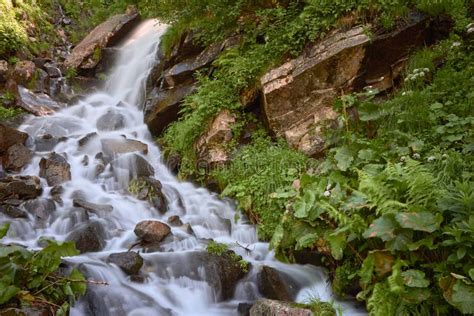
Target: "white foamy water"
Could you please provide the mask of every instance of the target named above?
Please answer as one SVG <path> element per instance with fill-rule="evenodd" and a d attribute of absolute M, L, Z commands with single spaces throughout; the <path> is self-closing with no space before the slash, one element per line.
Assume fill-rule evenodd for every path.
<path fill-rule="evenodd" d="M 324 301 L 334 300 L 323 269 L 308 265 L 290 265 L 277 262 L 266 243 L 258 242 L 255 227 L 242 218 L 236 223 L 234 219 L 236 210 L 231 201 L 223 201 L 215 194 L 186 182 L 179 182 L 167 168 L 161 159 L 160 151 L 144 123 L 142 110 L 147 76 L 156 62 L 156 51 L 160 36 L 166 28 L 151 20 L 143 22 L 121 47 L 116 65 L 102 90 L 88 96 L 76 104 L 47 117 L 31 117 L 21 127 L 33 138 L 47 134 L 68 139 L 57 144 L 54 151 L 65 156 L 71 166 L 72 180 L 63 184 L 62 205 L 56 203 L 56 210 L 42 223 L 32 217 L 28 220 L 12 220 L 0 215 L 0 222 L 12 221 L 11 229 L 5 241 L 20 243 L 33 248 L 39 248 L 39 239 L 43 236 L 62 241 L 76 228 L 90 221 L 99 222 L 106 230 L 106 245 L 102 251 L 84 254 L 67 260 L 79 265 L 91 280 L 109 282 L 108 286 L 90 285 L 87 295 L 79 301 L 71 311 L 71 315 L 238 315 L 237 307 L 240 302 L 252 302 L 261 297 L 256 283 L 258 270 L 264 265 L 274 267 L 285 275 L 299 290 L 296 299 L 300 302 L 317 297 Z M 148 145 L 148 154 L 139 154 L 153 166 L 155 178 L 161 181 L 164 193 L 168 201 L 168 211 L 162 215 L 148 203 L 137 199 L 126 192 L 130 170 L 111 169 L 110 165 L 106 165 L 105 171 L 96 176 L 96 168 L 100 161 L 94 157 L 102 151 L 101 139 L 125 139 L 137 140 Z M 156 252 L 140 252 L 145 262 L 141 270 L 144 279 L 141 283 L 133 281 L 116 266 L 106 263 L 107 258 L 111 253 L 124 252 L 137 241 L 133 231 L 136 224 L 142 220 L 153 219 L 165 222 L 171 215 L 179 215 L 183 222 L 191 224 L 194 235 L 178 227 L 172 227 L 173 238 L 168 239 Z M 252 267 L 248 274 L 238 284 L 232 299 L 222 302 L 219 288 L 213 285 L 212 275 L 207 275 L 199 255 L 205 252 L 208 237 L 227 244 L 251 263 Z M 113 212 L 85 214 L 83 210 L 73 207 L 73 195 L 94 203 L 113 205 Z M 98 131 L 97 124 L 99 118 L 108 113 L 123 116 L 122 125 L 112 131 Z M 36 152 L 34 159 L 22 173 L 26 175 L 39 175 L 39 160 L 50 152 Z M 345 315 L 365 315 L 350 304 L 340 302 Z M 99 134 L 84 146 L 80 147 L 77 141 L 93 131 Z M 42 178 L 43 198 L 50 198 L 51 187 Z M 244 245 L 253 251 L 248 252 L 236 244 Z"/>

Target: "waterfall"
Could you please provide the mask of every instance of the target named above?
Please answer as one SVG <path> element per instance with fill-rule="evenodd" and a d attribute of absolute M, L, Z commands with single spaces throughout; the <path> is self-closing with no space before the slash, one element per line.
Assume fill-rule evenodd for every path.
<path fill-rule="evenodd" d="M 19 243 L 34 249 L 40 248 L 42 236 L 63 241 L 80 225 L 93 221 L 105 228 L 105 245 L 101 251 L 85 253 L 65 260 L 79 266 L 90 280 L 105 281 L 110 285 L 88 285 L 88 294 L 77 302 L 71 311 L 71 315 L 238 315 L 237 307 L 240 302 L 252 302 L 261 297 L 257 285 L 257 274 L 262 266 L 270 266 L 285 274 L 299 290 L 296 300 L 303 302 L 311 296 L 326 301 L 334 300 L 324 269 L 309 265 L 285 264 L 277 261 L 268 249 L 268 244 L 258 241 L 255 227 L 243 216 L 236 219 L 236 208 L 232 201 L 222 200 L 215 194 L 187 182 L 179 182 L 163 162 L 160 151 L 144 122 L 141 108 L 144 98 L 146 79 L 156 62 L 159 39 L 166 27 L 153 20 L 145 21 L 120 45 L 115 67 L 110 73 L 102 90 L 89 95 L 72 106 L 46 117 L 31 117 L 20 127 L 34 139 L 48 134 L 54 137 L 65 137 L 51 150 L 66 157 L 71 167 L 71 180 L 63 184 L 60 199 L 55 202 L 57 208 L 41 226 L 37 220 L 13 220 L 9 234 L 5 241 Z M 137 241 L 133 230 L 140 221 L 153 219 L 165 222 L 172 215 L 180 216 L 182 222 L 191 224 L 192 232 L 181 227 L 171 227 L 172 236 L 160 245 L 159 249 L 139 250 L 144 260 L 140 279 L 131 278 L 116 266 L 106 262 L 109 254 L 127 251 Z M 227 245 L 251 264 L 251 270 L 237 285 L 232 298 L 224 301 L 213 279 L 217 276 L 203 266 L 202 255 L 206 253 L 206 245 L 209 238 Z M 164 215 L 152 207 L 148 201 L 139 200 L 127 192 L 130 176 L 138 174 L 146 161 L 151 165 L 153 176 L 162 183 L 163 192 L 168 202 L 168 210 Z M 138 141 L 147 145 L 147 150 L 137 153 L 103 158 L 103 140 L 125 141 L 125 139 Z M 111 205 L 111 212 L 87 212 L 73 205 L 73 200 L 78 197 L 91 203 Z M 33 161 L 21 172 L 26 175 L 39 175 L 39 160 L 51 152 L 36 151 Z M 364 315 L 352 303 L 340 302 L 345 315 Z M 42 178 L 43 198 L 50 198 L 52 188 Z M 118 161 L 113 167 L 112 158 Z M 139 164 L 133 164 L 133 156 Z"/>

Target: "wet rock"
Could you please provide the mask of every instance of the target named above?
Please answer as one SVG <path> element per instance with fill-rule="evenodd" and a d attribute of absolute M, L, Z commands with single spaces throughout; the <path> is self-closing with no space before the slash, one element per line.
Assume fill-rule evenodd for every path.
<path fill-rule="evenodd" d="M 225 300 L 230 299 L 233 295 L 237 284 L 247 273 L 238 262 L 226 253 L 222 255 L 211 254 L 207 252 L 192 251 L 184 253 L 166 253 L 166 256 L 156 256 L 150 264 L 154 264 L 155 272 L 159 277 L 166 278 L 174 277 L 172 278 L 187 277 L 196 280 L 203 280 L 202 277 L 205 277 L 204 281 L 208 282 L 211 287 L 216 291 L 219 300 Z M 169 270 L 167 267 L 173 267 Z"/>
<path fill-rule="evenodd" d="M 96 132 L 91 132 L 93 133 L 90 133 L 78 140 L 78 143 L 79 147 L 83 147 L 90 143 L 90 141 L 91 141 L 99 136 L 98 135 Z"/>
<path fill-rule="evenodd" d="M 36 151 L 45 152 L 51 151 L 55 148 L 58 143 L 63 142 L 67 140 L 67 137 L 57 137 L 50 134 L 47 134 L 39 136 L 35 139 L 35 149 Z"/>
<path fill-rule="evenodd" d="M 112 254 L 107 258 L 107 262 L 115 264 L 127 274 L 130 275 L 137 275 L 139 272 L 143 264 L 143 259 L 138 253 L 134 252 L 124 252 L 120 253 L 116 253 Z"/>
<path fill-rule="evenodd" d="M 159 221 L 150 220 L 146 220 L 138 223 L 135 228 L 134 231 L 137 236 L 141 240 L 146 243 L 158 243 L 161 241 L 171 233 L 170 227 L 166 224 Z"/>
<path fill-rule="evenodd" d="M 12 128 L 2 123 L 0 123 L 0 155 L 4 153 L 8 150 L 8 148 L 16 144 L 25 144 L 26 141 L 29 135 L 25 133 Z"/>
<path fill-rule="evenodd" d="M 66 159 L 62 156 L 58 154 L 53 152 L 48 158 L 42 158 L 39 163 L 40 171 L 39 176 L 46 179 L 49 186 L 55 186 L 71 180 L 70 166 Z"/>
<path fill-rule="evenodd" d="M 156 136 L 160 135 L 166 128 L 171 123 L 175 121 L 179 118 L 179 109 L 184 98 L 193 93 L 196 89 L 196 85 L 193 83 L 189 84 L 185 84 L 171 89 L 157 89 L 151 92 L 150 96 L 147 100 L 145 106 L 145 112 L 144 116 L 145 122 L 148 126 L 152 134 Z"/>
<path fill-rule="evenodd" d="M 7 79 L 8 69 L 8 62 L 4 60 L 0 60 L 0 84 L 1 84 L 5 83 Z"/>
<path fill-rule="evenodd" d="M 50 63 L 53 61 L 49 58 L 47 58 L 37 57 L 32 60 L 37 68 L 43 68 L 45 64 Z"/>
<path fill-rule="evenodd" d="M 34 78 L 36 73 L 36 67 L 33 61 L 23 60 L 16 63 L 14 69 L 13 74 L 13 78 L 17 84 L 22 85 L 26 85 L 30 83 Z"/>
<path fill-rule="evenodd" d="M 29 199 L 33 199 L 37 197 L 41 194 L 42 190 L 39 178 L 34 176 L 11 176 L 0 179 L 0 200 L 15 199 L 25 200 Z"/>
<path fill-rule="evenodd" d="M 115 110 L 108 110 L 107 113 L 98 118 L 96 125 L 98 130 L 101 131 L 112 131 L 120 129 L 124 127 L 125 125 L 125 118 L 122 114 Z"/>
<path fill-rule="evenodd" d="M 138 13 L 134 13 L 132 14 L 122 14 L 113 16 L 95 28 L 76 46 L 75 46 L 70 55 L 68 55 L 64 63 L 65 68 L 78 68 L 84 70 L 94 69 L 101 60 L 101 56 L 100 52 L 102 48 L 112 46 L 125 37 L 129 30 L 135 26 L 138 21 Z"/>
<path fill-rule="evenodd" d="M 292 301 L 295 295 L 295 291 L 298 290 L 293 282 L 287 277 L 280 273 L 275 269 L 267 266 L 263 266 L 261 270 L 257 276 L 257 285 L 260 292 L 265 298 L 278 300 L 285 301 Z"/>
<path fill-rule="evenodd" d="M 149 153 L 148 152 L 148 146 L 140 141 L 129 139 L 102 139 L 101 142 L 103 151 L 106 155 L 110 156 L 114 156 L 118 154 L 137 152 L 145 154 Z"/>
<path fill-rule="evenodd" d="M 253 304 L 247 303 L 239 303 L 238 306 L 237 310 L 239 314 L 239 316 L 249 316 L 250 314 L 250 310 Z"/>
<path fill-rule="evenodd" d="M 233 138 L 232 128 L 236 121 L 236 117 L 227 110 L 223 110 L 216 116 L 207 130 L 197 141 L 194 145 L 200 161 L 202 162 L 206 162 L 207 166 L 205 167 L 213 167 L 225 164 L 229 159 L 229 155 L 225 147 Z"/>
<path fill-rule="evenodd" d="M 176 215 L 168 217 L 167 221 L 169 225 L 174 226 L 182 226 L 183 224 L 179 216 Z"/>
<path fill-rule="evenodd" d="M 167 211 L 167 202 L 165 197 L 162 191 L 162 185 L 160 181 L 150 177 L 141 177 L 131 181 L 129 184 L 129 192 L 133 194 L 136 198 L 141 200 L 148 201 L 162 214 Z"/>
<path fill-rule="evenodd" d="M 22 144 L 16 144 L 10 147 L 9 147 L 7 151 L 3 157 L 3 166 L 5 170 L 10 171 L 19 171 L 26 165 L 31 161 L 32 155 L 29 149 Z"/>
<path fill-rule="evenodd" d="M 51 312 L 48 307 L 29 307 L 15 308 L 12 307 L 8 308 L 0 309 L 0 316 L 52 316 Z"/>
<path fill-rule="evenodd" d="M 22 204 L 23 208 L 33 215 L 39 227 L 45 227 L 47 222 L 51 215 L 56 209 L 54 201 L 50 199 L 38 198 L 39 199 L 29 200 Z"/>
<path fill-rule="evenodd" d="M 62 76 L 61 72 L 59 68 L 56 64 L 49 62 L 48 62 L 44 64 L 43 68 L 46 70 L 49 77 L 54 78 L 58 78 Z"/>
<path fill-rule="evenodd" d="M 223 46 L 222 43 L 217 43 L 211 45 L 196 57 L 186 60 L 175 65 L 169 69 L 165 71 L 164 76 L 164 82 L 166 83 L 166 87 L 174 87 L 183 83 L 187 81 L 192 78 L 194 72 L 205 67 L 210 65 L 217 57 L 222 50 Z"/>
<path fill-rule="evenodd" d="M 101 223 L 97 222 L 93 222 L 83 225 L 71 233 L 67 238 L 68 241 L 75 241 L 76 247 L 80 252 L 80 253 L 95 252 L 99 251 L 103 249 L 105 245 L 105 231 Z"/>
<path fill-rule="evenodd" d="M 37 69 L 36 72 L 35 79 L 36 79 L 32 85 L 31 84 L 33 92 L 38 93 L 44 93 L 49 94 L 50 90 L 49 91 L 50 85 L 50 78 L 47 73 L 43 70 L 41 69 Z"/>
<path fill-rule="evenodd" d="M 86 200 L 80 199 L 73 199 L 73 206 L 75 207 L 79 207 L 83 208 L 88 211 L 98 214 L 111 213 L 114 209 L 112 205 L 102 204 L 97 204 L 85 201 Z"/>
<path fill-rule="evenodd" d="M 284 302 L 273 300 L 265 299 L 261 299 L 254 303 L 254 304 L 250 310 L 250 316 L 271 316 L 275 315 L 294 316 L 312 316 L 313 312 L 309 309 L 301 307 L 299 307 L 294 303 L 288 302 Z"/>
<path fill-rule="evenodd" d="M 53 200 L 62 205 L 62 200 L 61 196 L 64 192 L 64 188 L 62 186 L 56 185 L 58 186 L 55 186 L 51 189 L 50 194 Z"/>
<path fill-rule="evenodd" d="M 28 216 L 28 214 L 23 210 L 15 206 L 11 205 L 0 205 L 0 213 L 2 213 L 12 218 L 27 218 Z"/>
<path fill-rule="evenodd" d="M 155 170 L 148 161 L 144 158 L 139 155 L 135 154 L 126 154 L 116 159 L 111 162 L 111 166 L 117 178 L 121 174 L 126 174 L 129 178 L 146 177 L 154 176 Z"/>
<path fill-rule="evenodd" d="M 43 93 L 35 93 L 29 90 L 22 86 L 18 86 L 18 93 L 19 97 L 17 101 L 17 105 L 26 111 L 33 114 L 37 116 L 41 116 L 53 114 L 56 111 L 66 106 L 65 104 L 57 102 L 53 100 L 47 95 Z"/>
<path fill-rule="evenodd" d="M 188 224 L 184 224 L 178 227 L 185 232 L 190 235 L 195 235 L 194 230 L 192 228 L 191 224 L 187 223 Z"/>

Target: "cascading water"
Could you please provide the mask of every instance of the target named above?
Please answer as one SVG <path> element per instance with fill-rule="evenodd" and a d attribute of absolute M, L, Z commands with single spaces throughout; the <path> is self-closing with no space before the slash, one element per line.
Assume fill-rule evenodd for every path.
<path fill-rule="evenodd" d="M 50 214 L 48 220 L 40 225 L 38 221 L 13 220 L 6 242 L 20 243 L 32 248 L 40 248 L 40 237 L 44 236 L 62 241 L 79 226 L 91 221 L 97 222 L 105 228 L 106 243 L 102 251 L 86 253 L 67 260 L 79 265 L 91 280 L 108 282 L 108 286 L 90 285 L 88 293 L 71 311 L 71 315 L 238 315 L 237 307 L 240 302 L 252 302 L 260 297 L 256 283 L 258 270 L 264 265 L 272 267 L 285 274 L 300 291 L 296 298 L 299 303 L 312 296 L 328 302 L 333 299 L 325 272 L 321 269 L 310 265 L 287 265 L 275 260 L 266 243 L 258 242 L 255 227 L 242 219 L 234 221 L 235 208 L 230 201 L 222 201 L 214 194 L 191 184 L 177 181 L 160 159 L 160 152 L 143 121 L 143 114 L 139 105 L 143 103 L 146 79 L 156 60 L 156 51 L 160 35 L 166 28 L 151 19 L 142 23 L 122 45 L 115 69 L 110 75 L 102 91 L 90 95 L 75 105 L 62 110 L 50 116 L 29 118 L 21 127 L 34 138 L 47 134 L 67 138 L 55 146 L 54 151 L 65 156 L 70 164 L 72 179 L 62 185 L 61 203 L 56 203 L 56 210 Z M 95 158 L 103 149 L 101 140 L 123 140 L 127 138 L 140 141 L 148 146 L 148 152 L 140 154 L 154 167 L 154 177 L 161 181 L 168 204 L 167 214 L 161 214 L 147 202 L 136 199 L 126 192 L 130 175 L 139 172 L 135 169 L 128 170 L 130 161 L 125 160 L 123 168 L 111 168 L 109 164 L 102 173 L 96 172 L 103 161 Z M 114 265 L 107 263 L 107 258 L 110 254 L 125 251 L 136 242 L 135 225 L 142 220 L 155 219 L 165 222 L 171 215 L 179 215 L 182 221 L 191 225 L 193 232 L 177 227 L 172 227 L 173 238 L 162 244 L 158 250 L 140 253 L 145 263 L 142 268 L 143 280 L 133 280 Z M 252 264 L 249 273 L 238 283 L 232 299 L 225 301 L 220 300 L 222 290 L 213 286 L 216 276 L 203 267 L 202 256 L 209 238 L 230 245 L 233 250 Z M 79 196 L 88 202 L 112 205 L 113 211 L 89 213 L 73 206 L 73 199 Z M 39 160 L 50 152 L 39 152 L 38 148 L 32 163 L 21 173 L 28 175 L 39 175 Z M 100 128 L 98 122 L 104 116 L 117 116 L 119 124 L 113 130 Z M 340 303 L 346 315 L 361 315 L 365 313 L 346 303 Z M 51 197 L 51 189 L 43 179 L 43 198 Z M 98 133 L 85 144 L 79 145 L 78 141 L 93 132 Z M 245 246 L 252 251 L 248 251 L 237 244 Z M 0 217 L 0 222 L 7 219 Z"/>

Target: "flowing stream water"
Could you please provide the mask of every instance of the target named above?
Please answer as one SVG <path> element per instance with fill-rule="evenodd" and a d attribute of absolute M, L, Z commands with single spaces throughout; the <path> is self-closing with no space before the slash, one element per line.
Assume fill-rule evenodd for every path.
<path fill-rule="evenodd" d="M 324 301 L 334 300 L 325 270 L 311 265 L 284 264 L 277 261 L 268 249 L 268 244 L 258 241 L 255 227 L 242 217 L 235 221 L 235 205 L 230 201 L 222 200 L 215 194 L 186 182 L 179 182 L 161 160 L 160 151 L 144 123 L 142 108 L 147 77 L 156 62 L 156 52 L 159 39 L 166 27 L 152 20 L 144 21 L 121 45 L 118 58 L 103 88 L 71 106 L 46 117 L 31 117 L 21 127 L 33 138 L 47 134 L 57 137 L 67 137 L 54 147 L 54 151 L 65 156 L 71 166 L 72 180 L 63 184 L 62 205 L 57 203 L 55 211 L 51 213 L 45 223 L 40 224 L 37 220 L 13 220 L 6 242 L 17 242 L 36 249 L 40 247 L 40 237 L 44 236 L 62 241 L 78 226 L 88 221 L 96 221 L 106 229 L 106 243 L 103 251 L 86 253 L 66 260 L 79 265 L 91 280 L 108 282 L 108 286 L 90 284 L 88 294 L 78 302 L 72 310 L 70 315 L 238 315 L 237 308 L 240 302 L 252 302 L 261 297 L 257 287 L 257 273 L 263 265 L 273 267 L 280 271 L 298 291 L 295 298 L 299 303 L 311 298 L 318 298 Z M 119 174 L 108 166 L 98 176 L 95 169 L 100 160 L 93 158 L 102 151 L 101 139 L 136 139 L 148 145 L 148 153 L 141 155 L 154 167 L 154 177 L 162 183 L 168 206 L 167 214 L 161 214 L 147 202 L 139 200 L 126 193 L 129 178 L 136 170 Z M 189 223 L 194 233 L 172 226 L 173 237 L 161 245 L 159 251 L 140 252 L 145 262 L 142 268 L 143 280 L 132 280 L 116 266 L 108 263 L 106 259 L 110 254 L 125 251 L 137 241 L 134 232 L 135 225 L 143 220 L 153 219 L 165 222 L 170 215 L 178 215 L 184 223 Z M 211 286 L 217 276 L 205 269 L 199 255 L 206 252 L 207 238 L 224 243 L 251 263 L 251 271 L 238 283 L 232 299 L 221 301 L 221 289 Z M 112 212 L 84 214 L 83 210 L 73 207 L 73 198 L 78 196 L 92 203 L 108 204 L 114 207 Z M 97 120 L 108 113 L 122 114 L 124 119 L 122 127 L 112 131 L 98 131 Z M 21 173 L 27 175 L 39 175 L 39 160 L 50 153 L 36 150 L 33 162 Z M 364 311 L 357 308 L 351 302 L 337 302 L 342 308 L 344 315 L 365 315 Z M 79 146 L 77 141 L 92 132 L 97 132 L 97 136 L 84 146 Z M 51 189 L 42 178 L 43 198 L 49 198 Z M 247 246 L 249 252 L 236 243 Z"/>

